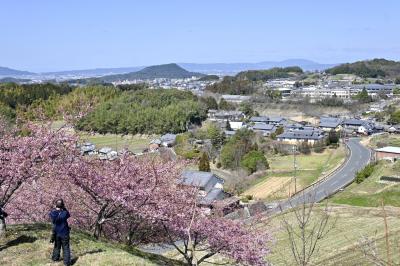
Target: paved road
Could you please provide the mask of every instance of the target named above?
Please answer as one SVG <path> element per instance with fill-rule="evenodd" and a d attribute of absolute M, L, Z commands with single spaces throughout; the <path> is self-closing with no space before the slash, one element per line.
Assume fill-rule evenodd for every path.
<path fill-rule="evenodd" d="M 371 151 L 359 143 L 359 138 L 351 138 L 347 143 L 350 153 L 349 157 L 342 168 L 322 182 L 318 183 L 294 196 L 290 199 L 279 203 L 277 208 L 277 204 L 269 205 L 274 207 L 267 212 L 270 214 L 279 212 L 283 210 L 286 210 L 304 203 L 305 202 L 318 202 L 333 194 L 350 183 L 351 183 L 355 176 L 355 173 L 366 165 L 367 165 L 371 157 Z"/>

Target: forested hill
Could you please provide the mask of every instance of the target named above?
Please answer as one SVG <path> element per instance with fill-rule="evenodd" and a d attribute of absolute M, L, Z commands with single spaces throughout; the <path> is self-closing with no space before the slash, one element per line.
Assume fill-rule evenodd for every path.
<path fill-rule="evenodd" d="M 389 78 L 400 77 L 400 62 L 390 60 L 382 59 L 374 59 L 372 60 L 359 61 L 351 63 L 342 64 L 338 66 L 326 70 L 327 73 L 334 74 L 354 74 L 366 78 L 384 78 L 382 77 Z"/>
<path fill-rule="evenodd" d="M 112 75 L 105 76 L 97 79 L 99 81 L 106 82 L 110 82 L 126 80 L 145 79 L 165 78 L 172 79 L 190 78 L 194 76 L 201 77 L 206 76 L 203 74 L 194 72 L 190 72 L 184 69 L 177 64 L 171 63 L 173 64 L 166 64 L 147 67 L 139 71 L 124 74 Z"/>
<path fill-rule="evenodd" d="M 256 87 L 253 83 L 258 81 L 263 82 L 271 79 L 278 78 L 286 78 L 298 75 L 303 73 L 303 71 L 300 67 L 294 66 L 293 67 L 277 68 L 273 68 L 265 70 L 255 70 L 243 71 L 239 73 L 235 76 L 225 76 L 221 82 L 215 83 L 211 85 L 207 86 L 206 90 L 216 93 L 225 94 L 239 94 L 243 95 L 255 93 Z"/>

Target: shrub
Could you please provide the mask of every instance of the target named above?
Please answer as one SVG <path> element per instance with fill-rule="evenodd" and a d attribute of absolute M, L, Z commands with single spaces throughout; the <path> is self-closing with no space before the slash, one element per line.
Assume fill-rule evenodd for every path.
<path fill-rule="evenodd" d="M 356 175 L 355 180 L 357 184 L 359 184 L 361 183 L 373 173 L 374 169 L 375 163 L 371 163 L 367 165 L 363 168 L 363 169 L 357 172 Z"/>
<path fill-rule="evenodd" d="M 241 161 L 241 166 L 245 168 L 248 172 L 253 173 L 260 169 L 264 168 L 268 169 L 269 167 L 268 163 L 264 155 L 261 151 L 253 150 L 243 156 L 243 158 Z"/>
<path fill-rule="evenodd" d="M 249 201 L 253 200 L 253 195 L 245 195 L 241 197 L 241 201 L 244 203 L 248 203 Z"/>
<path fill-rule="evenodd" d="M 316 145 L 314 148 L 314 152 L 319 153 L 320 153 L 324 152 L 325 148 L 324 146 L 320 145 Z"/>
<path fill-rule="evenodd" d="M 305 154 L 307 155 L 311 153 L 311 149 L 307 142 L 303 142 L 303 143 L 300 144 L 302 145 L 299 145 L 298 149 L 300 153 Z"/>

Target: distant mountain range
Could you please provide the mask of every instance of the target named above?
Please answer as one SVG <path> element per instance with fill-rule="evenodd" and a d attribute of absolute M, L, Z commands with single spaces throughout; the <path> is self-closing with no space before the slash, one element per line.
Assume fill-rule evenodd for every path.
<path fill-rule="evenodd" d="M 32 81 L 29 79 L 16 78 L 10 77 L 6 77 L 4 78 L 0 78 L 0 83 L 26 83 Z"/>
<path fill-rule="evenodd" d="M 204 63 L 200 64 L 196 63 L 182 63 L 174 64 L 175 66 L 179 66 L 191 72 L 206 74 L 229 75 L 233 75 L 245 70 L 252 70 L 267 69 L 277 67 L 300 66 L 304 71 L 324 70 L 335 66 L 339 64 L 322 64 L 312 61 L 304 59 L 288 59 L 290 60 L 278 61 L 267 61 L 255 63 Z M 146 66 L 136 66 L 134 67 L 110 68 L 102 68 L 78 70 L 61 71 L 37 73 L 12 69 L 4 67 L 0 67 L 0 77 L 11 77 L 18 78 L 22 76 L 26 77 L 42 79 L 50 79 L 59 78 L 63 79 L 74 78 L 86 78 L 108 76 L 116 76 L 131 73 L 146 69 Z M 153 70 L 148 68 L 145 72 L 134 74 L 137 76 L 148 76 Z M 157 76 L 161 76 L 162 71 L 157 70 Z M 172 71 L 177 73 L 183 69 L 176 71 Z M 183 73 L 181 74 L 185 75 L 188 73 Z"/>
<path fill-rule="evenodd" d="M 30 72 L 26 71 L 22 71 L 0 66 L 0 77 L 11 77 L 27 75 L 34 75 L 35 73 Z"/>
<path fill-rule="evenodd" d="M 137 67 L 133 67 L 111 68 L 98 68 L 94 69 L 76 70 L 61 71 L 53 72 L 49 72 L 41 73 L 42 75 L 55 76 L 83 76 L 88 77 L 103 76 L 110 75 L 121 74 L 138 71 L 144 68 L 143 66 L 139 66 Z"/>
<path fill-rule="evenodd" d="M 254 70 L 269 69 L 275 67 L 282 67 L 297 66 L 301 67 L 305 71 L 319 71 L 327 69 L 335 66 L 339 64 L 322 64 L 312 61 L 304 59 L 288 59 L 290 60 L 278 61 L 267 61 L 255 63 L 216 63 L 206 64 L 184 63 L 179 63 L 179 65 L 190 71 L 194 71 L 203 73 L 208 74 L 236 74 L 239 72 L 247 70 Z"/>

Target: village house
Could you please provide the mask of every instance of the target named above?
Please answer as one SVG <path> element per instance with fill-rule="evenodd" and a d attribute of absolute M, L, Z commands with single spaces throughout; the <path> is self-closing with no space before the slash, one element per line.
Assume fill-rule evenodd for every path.
<path fill-rule="evenodd" d="M 209 120 L 214 121 L 242 121 L 245 117 L 244 113 L 240 111 L 232 111 L 216 110 L 212 109 L 208 111 L 208 116 Z"/>
<path fill-rule="evenodd" d="M 255 125 L 251 127 L 252 130 L 257 133 L 261 133 L 264 136 L 269 136 L 276 131 L 276 126 L 272 124 L 258 123 L 255 124 Z"/>
<path fill-rule="evenodd" d="M 229 121 L 229 124 L 232 130 L 235 131 L 241 129 L 245 127 L 245 124 L 243 122 L 239 121 Z"/>
<path fill-rule="evenodd" d="M 394 84 L 361 84 L 357 85 L 354 85 L 352 89 L 355 91 L 359 92 L 363 90 L 365 88 L 369 95 L 375 98 L 376 97 L 381 94 L 390 95 L 392 95 L 393 89 L 396 85 Z"/>
<path fill-rule="evenodd" d="M 343 119 L 332 117 L 321 117 L 318 126 L 320 129 L 326 132 L 335 131 L 337 132 L 341 130 L 342 128 L 342 124 L 341 126 L 342 120 Z"/>
<path fill-rule="evenodd" d="M 388 127 L 387 132 L 392 133 L 399 133 L 400 135 L 400 125 L 392 125 Z"/>
<path fill-rule="evenodd" d="M 384 159 L 393 160 L 391 161 L 396 160 L 400 158 L 400 147 L 386 146 L 388 147 L 378 148 L 380 149 L 375 149 L 375 155 L 377 160 Z"/>
<path fill-rule="evenodd" d="M 111 149 L 113 148 L 107 147 L 103 147 L 98 151 L 98 155 L 100 160 L 113 160 L 117 158 L 118 157 L 118 153 L 115 151 Z"/>
<path fill-rule="evenodd" d="M 266 116 L 255 116 L 251 117 L 249 121 L 256 124 L 259 123 L 265 123 L 267 124 L 269 120 L 270 119 Z"/>
<path fill-rule="evenodd" d="M 273 116 L 275 117 L 269 117 L 269 119 L 268 124 L 272 124 L 278 126 L 284 126 L 286 123 L 286 119 L 282 117 L 278 116 Z"/>
<path fill-rule="evenodd" d="M 90 155 L 95 153 L 95 145 L 93 143 L 87 142 L 85 143 L 83 143 L 80 147 L 80 151 L 82 155 Z"/>
<path fill-rule="evenodd" d="M 367 135 L 372 134 L 374 131 L 374 124 L 371 122 L 365 121 L 365 120 L 350 118 L 352 119 L 345 119 L 342 124 L 343 124 L 343 127 L 349 130 L 349 129 L 360 134 Z"/>
<path fill-rule="evenodd" d="M 183 185 L 195 187 L 199 189 L 200 204 L 204 207 L 211 207 L 214 202 L 218 200 L 222 200 L 231 196 L 229 193 L 224 192 L 223 188 L 224 180 L 216 175 L 210 172 L 197 171 L 193 170 L 185 170 L 182 174 L 182 178 L 180 183 Z"/>
<path fill-rule="evenodd" d="M 251 98 L 251 96 L 239 95 L 222 95 L 221 98 L 228 102 L 233 103 L 239 104 L 243 102 L 249 101 Z"/>
<path fill-rule="evenodd" d="M 271 124 L 276 126 L 280 125 L 284 125 L 286 123 L 286 119 L 282 117 L 278 116 L 273 117 L 261 116 L 252 116 L 249 121 L 252 123 L 256 124 L 258 123 Z"/>
<path fill-rule="evenodd" d="M 285 129 L 284 133 L 281 134 L 277 136 L 277 141 L 287 144 L 297 145 L 302 143 L 305 142 L 312 146 L 321 141 L 324 140 L 325 136 L 324 132 L 320 129 L 309 126 L 298 126 L 298 124 L 294 124 L 287 127 Z"/>
<path fill-rule="evenodd" d="M 165 147 L 171 147 L 175 145 L 176 143 L 176 135 L 174 134 L 168 133 L 166 134 L 161 136 L 160 139 L 161 145 Z"/>
<path fill-rule="evenodd" d="M 221 217 L 233 212 L 243 207 L 240 204 L 240 198 L 239 198 L 235 196 L 232 196 L 221 200 L 215 201 L 212 204 L 213 214 Z"/>

